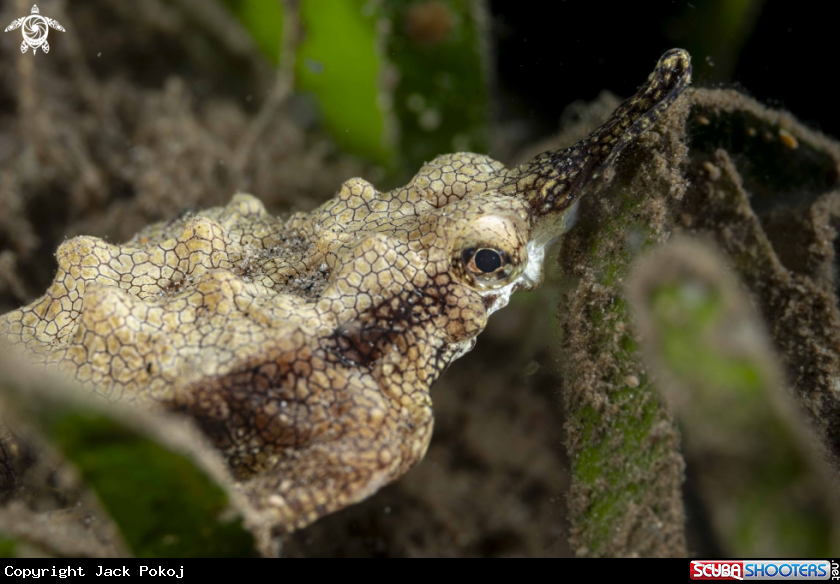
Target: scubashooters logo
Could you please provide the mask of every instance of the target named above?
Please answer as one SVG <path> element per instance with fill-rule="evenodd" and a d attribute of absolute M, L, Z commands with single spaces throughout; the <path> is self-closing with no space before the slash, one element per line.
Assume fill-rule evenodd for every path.
<path fill-rule="evenodd" d="M 719 560 L 695 560 L 691 562 L 690 575 L 691 580 L 826 580 L 833 579 L 832 562 L 825 560 L 781 560 L 777 561 L 751 560 L 723 561 Z"/>
<path fill-rule="evenodd" d="M 65 30 L 56 20 L 40 15 L 37 5 L 33 5 L 30 16 L 20 18 L 13 21 L 10 25 L 6 27 L 5 33 L 22 27 L 22 31 L 24 40 L 20 48 L 22 53 L 26 53 L 29 48 L 33 48 L 33 55 L 37 52 L 38 48 L 42 49 L 44 53 L 48 53 L 50 49 L 47 39 L 49 28 L 64 32 Z"/>

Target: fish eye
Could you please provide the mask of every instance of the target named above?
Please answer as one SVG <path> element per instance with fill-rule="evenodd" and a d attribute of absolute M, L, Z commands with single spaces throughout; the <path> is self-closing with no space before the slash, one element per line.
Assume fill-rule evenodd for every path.
<path fill-rule="evenodd" d="M 513 268 L 508 256 L 504 251 L 490 248 L 483 248 L 479 249 L 467 248 L 462 253 L 462 263 L 467 273 L 474 279 L 486 285 L 499 281 L 503 281 L 507 280 Z"/>
<path fill-rule="evenodd" d="M 479 249 L 474 255 L 472 259 L 474 265 L 483 273 L 492 273 L 502 267 L 505 262 L 502 257 L 502 252 L 490 249 Z"/>
<path fill-rule="evenodd" d="M 472 223 L 464 232 L 459 239 L 455 250 L 459 257 L 453 259 L 459 263 L 458 270 L 467 283 L 478 289 L 490 289 L 502 287 L 508 284 L 521 274 L 527 261 L 525 245 L 520 225 L 512 217 L 486 216 Z"/>

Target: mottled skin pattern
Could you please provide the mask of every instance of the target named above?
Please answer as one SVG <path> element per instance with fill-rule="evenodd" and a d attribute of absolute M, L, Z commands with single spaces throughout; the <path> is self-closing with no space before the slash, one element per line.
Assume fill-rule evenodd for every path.
<path fill-rule="evenodd" d="M 505 305 L 511 293 L 540 285 L 545 246 L 564 231 L 573 203 L 628 143 L 654 123 L 691 80 L 688 53 L 674 49 L 663 56 L 647 83 L 592 135 L 572 148 L 547 153 L 511 170 L 486 156 L 468 153 L 444 155 L 425 165 L 406 187 L 382 194 L 363 179 L 347 180 L 336 197 L 310 213 L 297 213 L 284 222 L 267 214 L 260 201 L 249 195 L 236 195 L 229 204 L 148 228 L 119 247 L 89 236 L 66 241 L 57 251 L 58 272 L 47 294 L 30 305 L 0 317 L 0 335 L 36 362 L 68 374 L 108 399 L 152 403 L 193 416 L 225 456 L 254 504 L 284 531 L 290 531 L 366 497 L 407 471 L 423 457 L 433 431 L 431 387 L 452 361 L 472 348 L 490 313 Z"/>

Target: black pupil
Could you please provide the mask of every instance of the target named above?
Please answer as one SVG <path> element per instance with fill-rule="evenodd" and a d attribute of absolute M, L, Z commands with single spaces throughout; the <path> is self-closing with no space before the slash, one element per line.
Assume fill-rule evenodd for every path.
<path fill-rule="evenodd" d="M 502 266 L 502 259 L 500 255 L 497 251 L 489 249 L 481 249 L 474 255 L 474 261 L 477 268 L 485 273 L 490 273 L 495 271 Z"/>

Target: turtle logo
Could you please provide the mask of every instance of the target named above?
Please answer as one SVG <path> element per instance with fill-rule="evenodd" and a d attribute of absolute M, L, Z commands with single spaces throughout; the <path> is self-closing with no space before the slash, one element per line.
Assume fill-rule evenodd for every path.
<path fill-rule="evenodd" d="M 21 46 L 21 52 L 24 53 L 31 47 L 34 55 L 39 47 L 44 53 L 48 53 L 50 48 L 47 41 L 48 31 L 50 27 L 56 30 L 64 32 L 65 30 L 57 21 L 40 15 L 37 5 L 33 5 L 30 16 L 20 18 L 13 21 L 4 31 L 7 32 L 14 30 L 22 26 L 22 31 L 24 40 Z"/>

